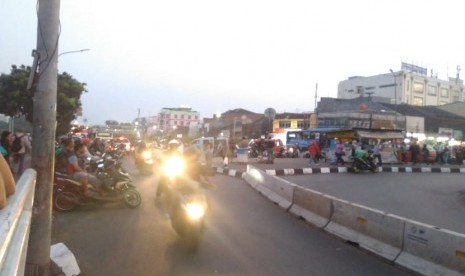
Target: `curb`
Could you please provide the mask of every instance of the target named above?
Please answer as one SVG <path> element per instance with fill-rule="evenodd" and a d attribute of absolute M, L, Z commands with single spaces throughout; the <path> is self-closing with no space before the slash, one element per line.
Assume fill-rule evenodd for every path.
<path fill-rule="evenodd" d="M 234 177 L 238 178 L 242 178 L 243 173 L 247 172 L 245 171 L 244 171 L 232 169 L 220 167 L 213 167 L 213 168 L 216 172 L 217 173 Z"/>
<path fill-rule="evenodd" d="M 307 168 L 281 169 L 265 169 L 266 174 L 278 176 L 293 175 L 320 174 L 337 173 L 350 173 L 352 172 L 350 167 L 324 167 L 312 168 Z M 389 167 L 380 167 L 378 172 L 405 173 L 465 173 L 465 168 L 436 167 L 406 167 L 393 166 Z M 242 174 L 246 172 L 246 170 L 239 170 L 220 167 L 212 167 L 217 173 L 231 176 L 241 178 Z"/>

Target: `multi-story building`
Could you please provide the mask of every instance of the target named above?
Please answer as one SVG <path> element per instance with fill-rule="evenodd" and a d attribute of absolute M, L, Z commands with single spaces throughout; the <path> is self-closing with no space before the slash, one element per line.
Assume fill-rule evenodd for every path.
<path fill-rule="evenodd" d="M 192 123 L 200 123 L 200 115 L 198 111 L 194 111 L 189 107 L 180 107 L 178 108 L 164 108 L 159 112 L 158 117 L 159 122 L 158 125 L 160 130 L 167 131 L 173 130 L 179 127 L 188 127 Z"/>
<path fill-rule="evenodd" d="M 433 75 L 427 76 L 427 69 L 425 68 L 403 63 L 402 70 L 395 72 L 392 71 L 388 73 L 366 77 L 358 76 L 350 77 L 346 80 L 340 82 L 338 86 L 338 98 L 343 99 L 351 99 L 361 97 L 372 96 L 388 98 L 392 104 L 399 104 L 403 103 L 418 106 L 426 106 L 431 105 L 436 106 L 465 100 L 463 80 L 459 79 L 459 72 L 460 68 L 458 67 L 457 77 L 446 80 L 439 79 Z"/>
<path fill-rule="evenodd" d="M 295 129 L 306 129 L 312 127 L 317 127 L 316 117 L 314 113 L 290 113 L 286 112 L 284 113 L 277 113 L 273 121 L 273 131 L 276 131 L 278 129 L 286 129 L 290 128 Z"/>

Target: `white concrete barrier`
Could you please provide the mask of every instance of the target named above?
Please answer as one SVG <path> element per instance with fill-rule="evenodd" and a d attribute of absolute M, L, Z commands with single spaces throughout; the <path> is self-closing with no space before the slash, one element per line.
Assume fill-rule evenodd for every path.
<path fill-rule="evenodd" d="M 401 251 L 404 231 L 405 219 L 394 215 L 384 213 L 380 211 L 339 199 L 333 199 L 333 212 L 330 223 L 324 229 L 333 234 L 346 240 L 357 243 L 360 247 L 372 252 L 389 260 L 394 261 Z"/>
<path fill-rule="evenodd" d="M 0 275 L 24 275 L 25 263 L 29 237 L 29 232 L 31 221 L 36 178 L 36 172 L 32 169 L 27 169 L 21 176 L 17 184 L 15 193 L 8 198 L 8 203 L 5 208 L 0 210 Z"/>
<path fill-rule="evenodd" d="M 321 228 L 328 224 L 330 220 L 331 215 L 332 211 L 332 201 L 333 197 L 328 196 L 318 192 L 308 189 L 302 187 L 296 186 L 294 192 L 293 204 L 290 210 L 290 213 L 303 218 L 310 223 L 316 226 Z"/>
<path fill-rule="evenodd" d="M 425 275 L 465 275 L 465 235 L 448 230 L 439 228 L 418 222 L 407 220 L 405 229 L 403 250 L 394 263 Z"/>
<path fill-rule="evenodd" d="M 244 179 L 253 187 L 263 195 L 286 210 L 288 210 L 292 205 L 294 193 L 294 189 L 296 185 L 292 183 L 274 176 L 268 175 L 264 172 L 259 170 L 254 167 L 249 165 L 247 168 L 247 175 Z"/>
<path fill-rule="evenodd" d="M 236 170 L 232 169 L 231 168 L 228 172 L 228 175 L 231 176 L 235 176 L 236 174 Z"/>
<path fill-rule="evenodd" d="M 280 206 L 286 210 L 289 210 L 293 203 L 294 190 L 296 185 L 288 181 L 282 179 L 278 177 L 265 174 L 264 175 L 265 180 L 263 184 L 258 186 L 258 190 L 268 198 L 272 201 Z"/>
<path fill-rule="evenodd" d="M 255 190 L 258 185 L 263 184 L 265 180 L 262 173 L 256 168 L 250 165 L 247 165 L 247 169 L 243 176 L 243 179 L 250 185 L 251 185 Z"/>

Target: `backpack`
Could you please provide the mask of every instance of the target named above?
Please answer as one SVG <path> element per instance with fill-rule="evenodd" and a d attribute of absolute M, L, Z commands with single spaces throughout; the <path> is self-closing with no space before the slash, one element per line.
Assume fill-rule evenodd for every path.
<path fill-rule="evenodd" d="M 55 171 L 58 172 L 68 174 L 72 174 L 69 169 L 69 164 L 68 159 L 69 157 L 66 151 L 65 150 L 61 150 L 59 153 L 55 152 L 56 153 L 55 160 Z"/>
<path fill-rule="evenodd" d="M 15 138 L 12 144 L 11 148 L 12 152 L 17 153 L 21 150 L 22 146 L 21 140 L 24 135 L 20 135 L 22 136 L 15 136 Z"/>

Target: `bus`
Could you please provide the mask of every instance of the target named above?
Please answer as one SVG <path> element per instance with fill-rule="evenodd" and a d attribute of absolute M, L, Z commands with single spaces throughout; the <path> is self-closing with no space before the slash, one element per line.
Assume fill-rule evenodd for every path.
<path fill-rule="evenodd" d="M 326 147 L 330 145 L 330 139 L 326 139 L 326 132 L 331 131 L 338 130 L 335 128 L 310 128 L 308 129 L 302 130 L 288 131 L 286 135 L 286 144 L 294 144 L 298 146 L 301 151 L 307 151 L 308 147 L 314 139 L 319 142 L 321 148 Z"/>

